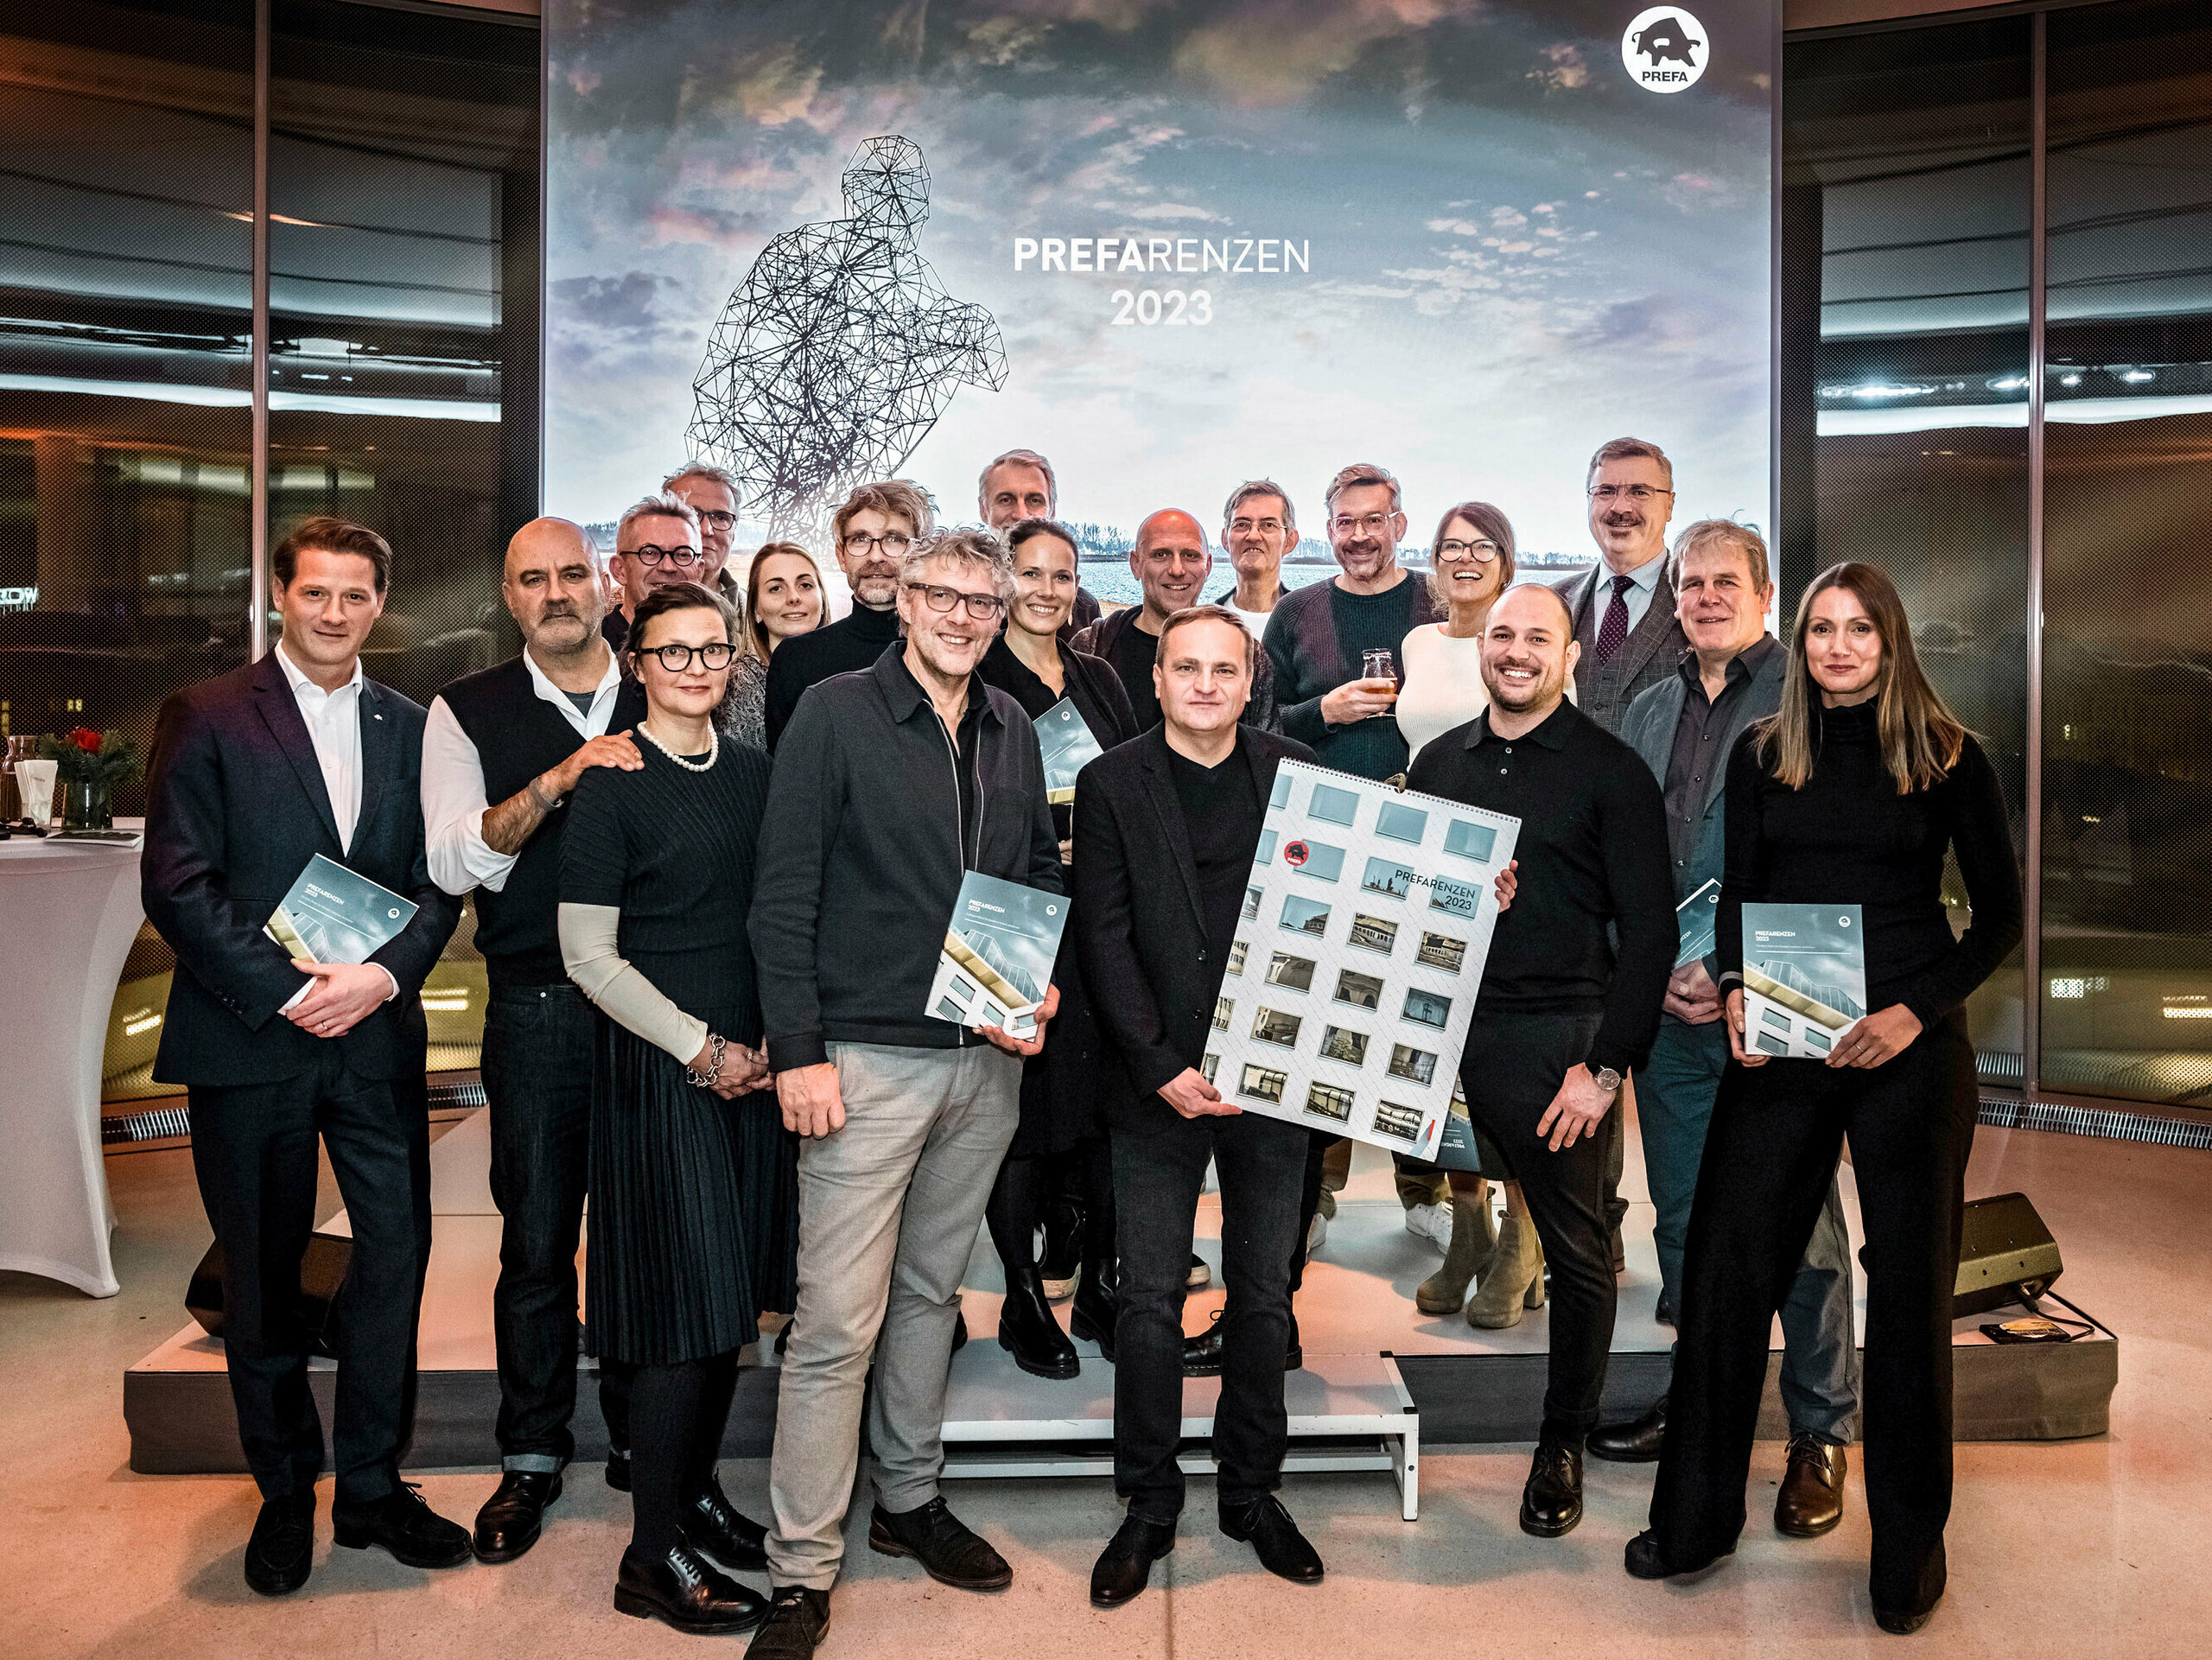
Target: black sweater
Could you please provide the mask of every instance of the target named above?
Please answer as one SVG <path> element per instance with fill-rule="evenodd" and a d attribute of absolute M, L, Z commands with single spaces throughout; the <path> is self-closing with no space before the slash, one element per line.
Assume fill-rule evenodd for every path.
<path fill-rule="evenodd" d="M 1928 1027 L 1955 1009 L 1999 967 L 2022 936 L 2022 905 L 2018 871 L 2000 785 L 1983 752 L 1970 735 L 1948 777 L 1930 788 L 1900 796 L 1882 760 L 1872 703 L 1821 711 L 1814 773 L 1796 792 L 1777 781 L 1754 753 L 1756 728 L 1747 732 L 1732 754 L 1726 785 L 1726 864 L 1717 921 L 1717 947 L 1724 984 L 1741 982 L 1744 903 L 1859 904 L 1862 912 L 1870 1009 L 1903 1003 Z M 1970 925 L 1955 937 L 1942 895 L 1946 849 L 1955 849 L 1972 911 Z"/>
<path fill-rule="evenodd" d="M 887 646 L 901 637 L 896 608 L 880 612 L 855 604 L 849 615 L 824 627 L 784 641 L 772 657 L 764 698 L 765 735 L 769 752 L 774 753 L 803 694 L 812 686 L 833 676 L 869 669 L 881 655 Z"/>

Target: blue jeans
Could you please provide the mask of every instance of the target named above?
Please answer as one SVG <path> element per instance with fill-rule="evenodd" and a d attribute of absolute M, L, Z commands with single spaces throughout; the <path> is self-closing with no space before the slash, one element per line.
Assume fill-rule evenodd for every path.
<path fill-rule="evenodd" d="M 1730 1055 L 1725 1019 L 1694 1027 L 1664 1015 L 1649 1058 L 1636 1076 L 1637 1099 L 1664 1295 L 1681 1320 L 1684 1251 L 1692 1203 L 1719 1086 Z M 1832 1176 L 1824 1204 L 1780 1313 L 1785 1339 L 1780 1390 L 1793 1433 L 1812 1434 L 1834 1445 L 1847 1445 L 1856 1438 L 1861 1363 L 1853 1324 L 1853 1277 L 1847 1231 L 1837 1185 Z"/>

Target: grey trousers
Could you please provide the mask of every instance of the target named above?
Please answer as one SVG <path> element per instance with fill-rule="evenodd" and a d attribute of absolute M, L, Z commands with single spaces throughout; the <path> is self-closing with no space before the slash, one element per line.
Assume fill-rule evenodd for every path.
<path fill-rule="evenodd" d="M 842 1526 L 855 1486 L 863 1399 L 871 1358 L 876 1374 L 867 1430 L 877 1461 L 877 1501 L 895 1515 L 933 1500 L 943 1464 L 941 1427 L 960 1284 L 978 1235 L 989 1192 L 1019 1121 L 1020 1060 L 983 1044 L 944 1051 L 833 1042 L 828 1054 L 837 1069 L 847 1123 L 836 1135 L 802 1142 L 798 1166 L 800 1214 L 797 1307 L 781 1374 L 771 1478 L 772 1519 L 766 1547 L 772 1584 L 828 1590 L 837 1578 L 843 1551 Z"/>

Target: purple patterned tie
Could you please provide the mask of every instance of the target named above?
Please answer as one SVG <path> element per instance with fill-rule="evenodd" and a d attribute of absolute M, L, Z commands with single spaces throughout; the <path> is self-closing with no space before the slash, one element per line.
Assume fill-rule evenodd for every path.
<path fill-rule="evenodd" d="M 1628 614 L 1625 595 L 1635 580 L 1631 575 L 1618 575 L 1611 579 L 1613 594 L 1597 636 L 1595 657 L 1599 665 L 1609 662 L 1617 653 L 1624 642 L 1629 631 Z"/>

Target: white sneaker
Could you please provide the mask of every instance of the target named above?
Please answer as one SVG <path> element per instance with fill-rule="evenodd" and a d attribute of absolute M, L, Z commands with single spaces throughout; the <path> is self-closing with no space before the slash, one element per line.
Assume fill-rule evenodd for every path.
<path fill-rule="evenodd" d="M 1406 1211 L 1404 1226 L 1408 1232 L 1432 1244 L 1440 1252 L 1448 1252 L 1452 1231 L 1452 1214 L 1449 1205 L 1430 1203 L 1410 1207 Z"/>
<path fill-rule="evenodd" d="M 1309 1226 L 1306 1244 L 1306 1253 L 1309 1256 L 1319 1250 L 1325 1241 L 1328 1229 L 1328 1218 L 1325 1213 L 1317 1210 Z"/>

